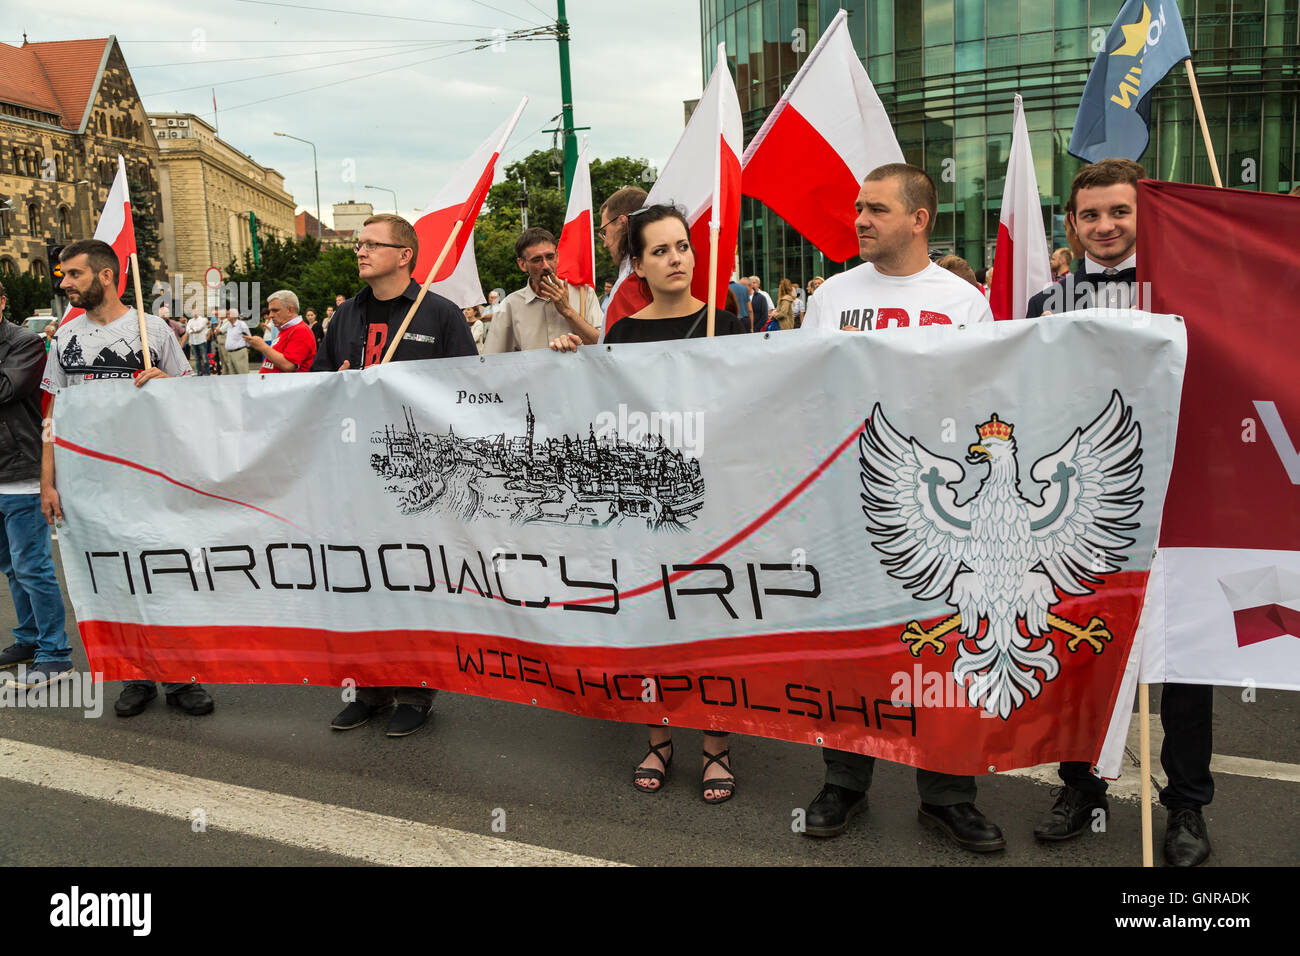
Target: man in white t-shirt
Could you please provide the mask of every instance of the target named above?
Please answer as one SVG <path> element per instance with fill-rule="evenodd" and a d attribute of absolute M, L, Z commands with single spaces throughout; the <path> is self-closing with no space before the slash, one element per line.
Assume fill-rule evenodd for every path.
<path fill-rule="evenodd" d="M 855 204 L 859 214 L 856 223 L 863 264 L 827 280 L 810 299 L 802 328 L 860 331 L 887 328 L 993 321 L 988 303 L 973 286 L 929 261 L 928 238 L 936 207 L 934 184 L 922 170 L 902 164 L 890 164 L 873 171 L 865 180 Z M 916 171 L 898 174 L 895 169 Z"/>
<path fill-rule="evenodd" d="M 85 313 L 62 324 L 47 357 L 42 388 L 53 396 L 46 414 L 52 418 L 59 390 L 103 379 L 133 379 L 137 388 L 155 379 L 190 375 L 191 370 L 173 333 L 161 318 L 145 315 L 151 366 L 145 370 L 139 318 L 135 309 L 125 306 L 117 295 L 120 268 L 116 253 L 106 242 L 91 239 L 78 241 L 65 246 L 60 256 L 63 279 L 60 285 L 72 306 L 85 309 Z M 46 438 L 43 449 L 40 485 L 41 510 L 50 524 L 64 520 L 57 488 L 52 438 Z M 193 716 L 212 712 L 213 700 L 200 684 L 179 682 L 163 685 L 169 702 Z M 139 713 L 158 695 L 153 680 L 125 682 L 114 711 L 125 718 Z"/>
<path fill-rule="evenodd" d="M 203 316 L 201 310 L 196 310 L 186 325 L 187 343 L 189 345 L 195 371 L 201 376 L 208 374 L 209 340 L 210 323 L 207 318 Z"/>
<path fill-rule="evenodd" d="M 864 264 L 826 281 L 811 298 L 802 327 L 852 331 L 921 325 L 993 321 L 988 304 L 973 286 L 929 261 L 928 240 L 937 210 L 937 194 L 932 180 L 922 169 L 904 164 L 889 164 L 873 170 L 864 181 L 855 204 L 858 215 L 855 223 Z M 999 828 L 985 819 L 975 806 L 975 778 L 916 769 L 917 783 L 922 802 L 917 819 L 962 847 L 979 853 L 1005 849 L 1005 841 Z M 824 788 L 807 807 L 804 832 L 809 836 L 832 837 L 844 831 L 853 815 L 864 809 L 876 758 L 823 748 L 826 771 Z"/>

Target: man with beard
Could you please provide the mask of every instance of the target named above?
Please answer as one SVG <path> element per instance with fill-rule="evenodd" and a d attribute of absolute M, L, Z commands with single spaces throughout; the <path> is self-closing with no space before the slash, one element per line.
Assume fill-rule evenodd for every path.
<path fill-rule="evenodd" d="M 168 325 L 159 317 L 145 315 L 152 367 L 145 370 L 138 314 L 120 301 L 118 287 L 120 268 L 116 253 L 106 242 L 92 239 L 69 243 L 59 256 L 64 277 L 60 286 L 73 306 L 83 308 L 85 313 L 66 322 L 58 331 L 46 362 L 42 387 L 54 396 L 62 389 L 101 379 L 133 378 L 138 388 L 155 379 L 188 376 L 192 371 Z M 42 511 L 50 525 L 63 519 L 60 496 L 57 490 L 52 439 L 47 438 L 43 447 L 40 490 Z M 200 684 L 175 682 L 164 685 L 168 703 L 194 716 L 212 712 L 213 700 Z M 153 680 L 125 682 L 114 711 L 123 718 L 139 714 L 158 695 Z M 48 414 L 52 418 L 55 400 L 52 396 Z"/>

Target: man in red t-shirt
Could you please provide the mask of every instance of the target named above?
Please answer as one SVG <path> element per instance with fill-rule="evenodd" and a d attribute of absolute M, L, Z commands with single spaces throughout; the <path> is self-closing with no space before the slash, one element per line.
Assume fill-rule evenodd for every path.
<path fill-rule="evenodd" d="M 284 372 L 305 372 L 310 370 L 316 354 L 316 340 L 310 328 L 298 313 L 299 303 L 296 294 L 286 289 L 272 293 L 268 298 L 268 313 L 278 330 L 274 349 L 258 336 L 245 337 L 248 346 L 262 354 L 264 360 L 260 370 L 261 374 Z"/>

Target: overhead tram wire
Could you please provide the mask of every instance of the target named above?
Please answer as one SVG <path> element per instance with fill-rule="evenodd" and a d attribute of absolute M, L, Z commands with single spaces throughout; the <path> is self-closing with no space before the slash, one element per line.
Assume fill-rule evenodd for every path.
<path fill-rule="evenodd" d="M 227 107 L 223 107 L 221 111 L 223 114 L 242 108 L 348 83 L 394 71 L 460 55 L 471 52 L 477 48 L 467 48 L 436 57 L 422 59 L 400 64 L 377 71 L 340 79 L 310 87 Z M 214 111 L 194 113 L 201 117 L 212 116 Z"/>
<path fill-rule="evenodd" d="M 228 58 L 178 61 L 170 63 L 146 64 L 134 64 L 130 67 L 133 73 L 143 69 L 183 66 L 191 67 L 212 64 L 271 59 L 284 59 L 284 53 Z M 375 50 L 391 50 L 393 46 L 402 45 L 412 48 L 427 43 L 440 41 L 399 41 L 379 46 L 362 47 L 347 49 L 324 50 L 314 53 L 298 53 L 294 56 L 306 57 L 313 56 L 332 56 L 360 52 L 369 52 Z M 453 41 L 457 42 L 471 42 L 469 41 Z"/>
<path fill-rule="evenodd" d="M 532 26 L 540 26 L 540 25 L 526 18 L 521 15 L 498 7 L 493 6 L 481 0 L 470 0 L 478 5 L 494 11 L 506 14 Z"/>
<path fill-rule="evenodd" d="M 373 19 L 385 19 L 478 29 L 496 30 L 497 25 L 474 24 L 414 17 L 408 17 L 388 14 L 376 13 L 369 10 L 353 10 L 286 3 L 279 0 L 238 0 L 238 2 L 254 5 L 261 5 L 281 7 L 298 10 L 332 13 L 367 17 Z"/>
<path fill-rule="evenodd" d="M 555 18 L 545 11 L 538 7 L 530 0 L 524 0 L 528 5 L 539 12 L 546 20 L 546 22 L 551 23 L 555 22 Z"/>
<path fill-rule="evenodd" d="M 241 83 L 328 68 L 337 68 L 337 63 L 326 63 L 268 74 L 264 74 L 214 82 L 206 82 L 189 87 L 160 91 L 151 91 L 144 95 L 155 97 L 200 89 L 206 89 L 221 85 Z M 431 41 L 427 46 L 404 50 L 399 55 L 421 52 L 449 45 L 471 43 L 476 42 L 472 40 L 458 40 L 454 41 Z M 391 56 L 391 51 L 376 55 L 353 60 L 354 63 L 366 62 Z"/>

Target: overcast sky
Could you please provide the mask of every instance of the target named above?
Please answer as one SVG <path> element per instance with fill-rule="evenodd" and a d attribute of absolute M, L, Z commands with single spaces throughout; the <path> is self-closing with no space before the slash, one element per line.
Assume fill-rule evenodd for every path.
<path fill-rule="evenodd" d="M 147 111 L 191 112 L 211 121 L 214 86 L 221 137 L 259 162 L 282 172 L 299 208 L 315 212 L 315 195 L 310 147 L 272 134 L 277 130 L 315 142 L 318 151 L 322 215 L 328 225 L 331 203 L 353 199 L 373 202 L 378 212 L 392 209 L 391 194 L 362 188 L 366 183 L 395 189 L 402 215 L 424 206 L 454 169 L 527 95 L 530 100 L 503 158 L 503 166 L 549 144 L 560 105 L 558 50 L 554 39 L 500 41 L 501 33 L 543 26 L 555 20 L 555 0 L 393 0 L 354 4 L 341 0 L 217 0 L 186 9 L 151 0 L 76 5 L 75 16 L 60 17 L 47 0 L 5 0 L 0 11 L 0 41 L 19 45 L 24 30 L 33 42 L 117 35 Z M 636 156 L 661 167 L 683 129 L 683 101 L 697 97 L 702 89 L 698 0 L 661 0 L 649 7 L 602 0 L 568 0 L 575 125 L 590 126 L 592 157 Z M 473 49 L 475 39 L 496 40 L 497 49 Z M 355 182 L 346 180 L 350 162 L 355 166 Z"/>

